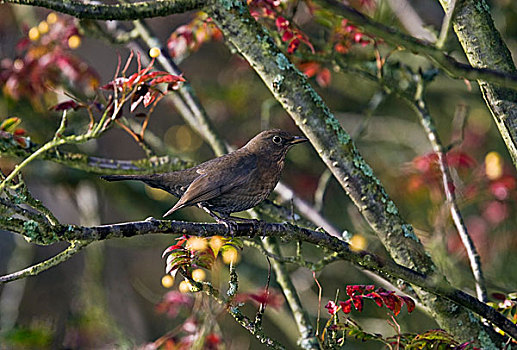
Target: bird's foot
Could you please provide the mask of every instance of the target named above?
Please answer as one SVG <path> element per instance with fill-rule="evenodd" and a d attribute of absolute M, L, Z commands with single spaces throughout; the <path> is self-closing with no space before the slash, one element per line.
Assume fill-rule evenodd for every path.
<path fill-rule="evenodd" d="M 261 237 L 263 240 L 266 236 L 266 228 L 267 222 L 266 222 L 262 220 L 257 220 L 258 228 L 256 228 L 256 231 L 261 233 Z"/>
<path fill-rule="evenodd" d="M 219 224 L 223 224 L 227 229 L 227 233 L 233 238 L 238 229 L 238 223 L 235 221 L 231 219 L 216 218 L 216 222 Z"/>
<path fill-rule="evenodd" d="M 154 222 L 158 221 L 157 219 L 151 216 L 147 218 L 143 221 L 150 222 Z"/>

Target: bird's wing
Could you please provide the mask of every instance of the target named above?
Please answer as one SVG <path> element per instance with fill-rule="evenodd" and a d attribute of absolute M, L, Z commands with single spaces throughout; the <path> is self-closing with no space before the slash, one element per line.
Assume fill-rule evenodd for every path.
<path fill-rule="evenodd" d="M 173 208 L 167 212 L 164 216 L 166 216 L 178 209 L 201 202 L 210 200 L 244 183 L 252 174 L 257 168 L 257 157 L 254 155 L 247 155 L 243 157 L 235 157 L 233 161 L 228 162 L 227 166 L 223 168 L 219 167 L 210 167 L 206 169 L 201 168 L 196 171 L 201 175 L 192 182 L 183 195 Z"/>

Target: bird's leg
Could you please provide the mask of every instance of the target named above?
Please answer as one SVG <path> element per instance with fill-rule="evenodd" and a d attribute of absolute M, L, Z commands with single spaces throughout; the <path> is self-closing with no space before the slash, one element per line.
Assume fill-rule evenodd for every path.
<path fill-rule="evenodd" d="M 199 203 L 198 202 L 198 206 L 204 210 L 219 224 L 223 224 L 227 229 L 232 238 L 234 237 L 234 233 L 238 230 L 238 225 L 234 218 L 228 216 L 224 217 L 218 215 L 207 207 L 204 206 Z"/>

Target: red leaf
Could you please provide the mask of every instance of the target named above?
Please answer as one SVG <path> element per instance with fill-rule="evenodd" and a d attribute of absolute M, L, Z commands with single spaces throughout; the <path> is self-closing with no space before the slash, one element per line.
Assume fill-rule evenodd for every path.
<path fill-rule="evenodd" d="M 289 43 L 287 51 L 289 54 L 293 54 L 299 46 L 300 42 L 300 40 L 298 39 L 294 39 Z"/>
<path fill-rule="evenodd" d="M 355 295 L 353 296 L 352 297 L 352 301 L 356 310 L 361 311 L 362 311 L 363 307 L 363 296 L 361 295 Z"/>
<path fill-rule="evenodd" d="M 505 294 L 501 293 L 492 293 L 492 297 L 497 300 L 504 301 L 507 299 Z"/>
<path fill-rule="evenodd" d="M 340 307 L 341 305 L 342 310 L 345 314 L 349 314 L 351 312 L 352 302 L 351 304 L 351 299 L 348 300 L 344 302 L 340 302 Z"/>
<path fill-rule="evenodd" d="M 313 46 L 310 42 L 308 38 L 305 34 L 298 32 L 296 34 L 297 38 L 309 47 L 312 53 L 315 53 L 315 50 Z"/>
<path fill-rule="evenodd" d="M 177 244 L 169 246 L 170 247 L 166 248 L 162 254 L 162 258 L 166 256 L 165 255 L 177 249 L 182 248 L 183 243 L 184 243 L 188 240 L 186 239 L 180 239 Z"/>
<path fill-rule="evenodd" d="M 334 46 L 334 50 L 339 53 L 341 54 L 345 54 L 349 51 L 349 47 L 346 45 L 342 43 L 336 43 Z"/>
<path fill-rule="evenodd" d="M 323 87 L 327 87 L 330 84 L 331 80 L 331 74 L 328 68 L 323 68 L 320 73 L 316 76 L 316 80 L 319 85 Z"/>
<path fill-rule="evenodd" d="M 164 83 L 172 83 L 183 82 L 187 81 L 181 76 L 179 76 L 168 74 L 167 75 L 161 76 L 152 80 L 149 84 L 152 86 L 157 84 Z"/>
<path fill-rule="evenodd" d="M 289 25 L 289 21 L 283 17 L 282 16 L 278 16 L 280 17 L 277 17 L 275 23 L 278 31 L 283 31 L 287 29 Z"/>
<path fill-rule="evenodd" d="M 283 305 L 284 301 L 282 294 L 275 290 L 271 289 L 269 291 L 265 290 L 262 290 L 257 293 L 240 293 L 235 296 L 234 301 L 240 303 L 250 300 L 258 304 L 266 304 L 271 307 L 278 309 Z"/>
<path fill-rule="evenodd" d="M 334 315 L 337 311 L 338 307 L 335 303 L 334 301 L 329 301 L 325 306 L 329 314 Z"/>
<path fill-rule="evenodd" d="M 383 293 L 379 293 L 379 294 L 383 300 L 387 308 L 392 311 L 395 315 L 396 317 L 400 312 L 400 311 L 402 303 L 398 296 L 397 296 L 392 292 L 381 292 Z"/>
<path fill-rule="evenodd" d="M 380 307 L 384 306 L 383 305 L 383 300 L 379 294 L 375 292 L 372 292 L 368 294 L 367 293 L 366 297 L 373 299 L 374 302 Z"/>
<path fill-rule="evenodd" d="M 143 103 L 144 105 L 144 107 L 148 107 L 156 98 L 159 93 L 160 92 L 155 91 L 154 92 L 150 93 L 152 92 L 147 93 L 144 97 Z"/>
<path fill-rule="evenodd" d="M 287 42 L 293 38 L 294 36 L 294 35 L 291 30 L 287 30 L 283 33 L 282 37 L 282 41 Z"/>
<path fill-rule="evenodd" d="M 412 298 L 405 296 L 399 296 L 399 298 L 400 298 L 405 302 L 407 307 L 408 313 L 411 313 L 415 308 L 415 303 Z"/>
<path fill-rule="evenodd" d="M 320 69 L 320 65 L 318 63 L 311 61 L 312 62 L 307 62 L 300 64 L 299 63 L 299 67 L 308 78 L 310 78 L 316 75 Z"/>
<path fill-rule="evenodd" d="M 15 135 L 13 138 L 15 142 L 19 144 L 22 148 L 27 148 L 28 146 L 27 139 L 24 137 L 20 137 Z"/>
<path fill-rule="evenodd" d="M 352 296 L 357 293 L 358 294 L 363 294 L 365 285 L 347 285 L 346 287 L 346 291 L 347 295 Z"/>
<path fill-rule="evenodd" d="M 69 100 L 58 104 L 50 108 L 50 110 L 59 111 L 67 110 L 71 109 L 76 110 L 81 106 L 73 100 Z"/>
<path fill-rule="evenodd" d="M 467 154 L 463 152 L 448 152 L 446 158 L 447 158 L 447 162 L 450 166 L 458 168 L 469 168 L 473 167 L 476 163 L 474 159 Z"/>
<path fill-rule="evenodd" d="M 217 349 L 219 348 L 218 345 L 221 344 L 221 337 L 214 333 L 211 333 L 205 337 L 205 348 L 210 349 Z"/>

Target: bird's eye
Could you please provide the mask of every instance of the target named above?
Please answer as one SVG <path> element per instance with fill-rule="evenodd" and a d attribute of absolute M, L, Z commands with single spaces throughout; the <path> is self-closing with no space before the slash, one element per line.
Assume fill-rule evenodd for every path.
<path fill-rule="evenodd" d="M 282 141 L 282 138 L 279 136 L 274 136 L 272 139 L 272 140 L 275 144 L 280 145 Z"/>

